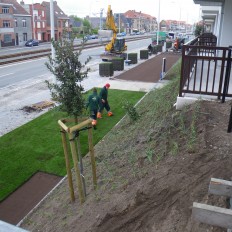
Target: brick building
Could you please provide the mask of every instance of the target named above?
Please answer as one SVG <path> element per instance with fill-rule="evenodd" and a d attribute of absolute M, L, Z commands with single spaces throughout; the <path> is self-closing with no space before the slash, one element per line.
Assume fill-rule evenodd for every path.
<path fill-rule="evenodd" d="M 141 12 L 137 12 L 134 10 L 130 10 L 126 12 L 125 11 L 124 15 L 127 20 L 129 24 L 129 28 L 131 33 L 133 30 L 137 30 L 141 32 L 143 31 L 145 32 L 149 32 L 157 30 L 157 22 L 156 17 L 151 16 L 147 14 L 145 14 L 140 11 Z"/>
<path fill-rule="evenodd" d="M 22 45 L 30 38 L 31 38 L 32 33 L 31 28 L 31 15 L 15 0 L 1 0 L 0 3 L 0 47 L 12 46 L 17 45 Z"/>

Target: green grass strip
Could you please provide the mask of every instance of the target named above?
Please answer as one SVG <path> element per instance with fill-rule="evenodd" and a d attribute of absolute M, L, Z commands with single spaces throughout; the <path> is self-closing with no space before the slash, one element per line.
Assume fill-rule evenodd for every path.
<path fill-rule="evenodd" d="M 0 173 L 0 201 L 1 201 L 14 191 L 32 176 L 36 171 L 41 171 L 61 176 L 65 176 L 66 174 L 65 163 L 59 125 L 57 123 L 60 118 L 67 118 L 65 114 L 53 109 L 39 117 L 5 135 L 0 138 L 0 148 L 1 146 L 0 159 L 1 166 Z M 109 89 L 109 101 L 114 117 L 108 117 L 105 110 L 103 114 L 103 119 L 98 120 L 97 130 L 93 130 L 93 141 L 95 145 L 116 125 L 125 114 L 125 112 L 122 107 L 122 102 L 126 99 L 134 104 L 144 96 L 145 92 L 126 91 Z M 88 145 L 87 132 L 82 132 L 80 133 L 82 155 L 85 155 L 88 151 Z"/>

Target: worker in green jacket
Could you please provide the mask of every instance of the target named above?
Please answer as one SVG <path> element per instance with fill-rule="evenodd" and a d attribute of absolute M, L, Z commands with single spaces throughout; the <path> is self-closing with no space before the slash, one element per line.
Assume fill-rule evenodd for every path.
<path fill-rule="evenodd" d="M 92 118 L 93 119 L 92 124 L 94 126 L 96 126 L 97 122 L 97 113 L 99 112 L 101 103 L 101 100 L 97 93 L 97 89 L 95 88 L 93 88 L 93 93 L 90 95 L 89 96 L 87 100 L 86 107 L 87 108 L 89 108 L 90 112 L 90 118 Z"/>
<path fill-rule="evenodd" d="M 113 116 L 113 114 L 110 110 L 110 107 L 108 101 L 108 89 L 110 88 L 110 84 L 108 82 L 101 90 L 99 94 L 100 100 L 101 98 L 101 102 L 100 109 L 97 115 L 97 118 L 102 118 L 102 112 L 104 109 L 105 108 L 107 110 L 109 118 L 111 116 Z"/>

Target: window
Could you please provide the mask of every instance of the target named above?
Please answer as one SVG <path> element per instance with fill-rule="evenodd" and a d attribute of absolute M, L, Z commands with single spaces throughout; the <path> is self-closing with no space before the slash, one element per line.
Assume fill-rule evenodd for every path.
<path fill-rule="evenodd" d="M 11 34 L 4 34 L 4 43 L 11 43 L 12 41 Z"/>
<path fill-rule="evenodd" d="M 43 10 L 42 13 L 42 17 L 46 16 L 45 15 Z"/>
<path fill-rule="evenodd" d="M 61 23 L 62 22 L 58 21 L 58 27 L 61 27 Z"/>
<path fill-rule="evenodd" d="M 38 18 L 39 13 L 38 15 L 38 10 L 33 10 L 33 14 L 35 18 L 36 15 Z"/>
<path fill-rule="evenodd" d="M 9 7 L 4 7 L 3 5 L 2 10 L 2 14 L 8 14 L 9 12 Z"/>
<path fill-rule="evenodd" d="M 23 41 L 27 41 L 27 33 L 23 33 Z"/>
<path fill-rule="evenodd" d="M 3 28 L 9 28 L 10 26 L 10 21 L 8 20 L 3 20 Z"/>
<path fill-rule="evenodd" d="M 22 20 L 22 23 L 23 27 L 26 27 L 26 20 Z"/>
<path fill-rule="evenodd" d="M 37 28 L 40 28 L 41 27 L 41 23 L 39 22 L 37 22 Z"/>
<path fill-rule="evenodd" d="M 42 28 L 45 28 L 45 22 L 42 22 Z"/>
<path fill-rule="evenodd" d="M 15 21 L 15 27 L 18 27 L 18 23 L 16 18 Z"/>

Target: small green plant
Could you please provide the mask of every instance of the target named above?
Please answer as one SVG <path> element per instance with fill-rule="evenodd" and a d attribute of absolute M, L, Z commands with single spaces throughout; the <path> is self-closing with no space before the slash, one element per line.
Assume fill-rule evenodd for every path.
<path fill-rule="evenodd" d="M 152 162 L 153 162 L 152 157 L 153 159 L 153 154 L 154 154 L 153 150 L 151 150 L 150 148 L 146 150 L 146 155 L 149 161 Z"/>
<path fill-rule="evenodd" d="M 125 110 L 129 116 L 131 121 L 133 121 L 133 122 L 137 120 L 138 120 L 139 116 L 138 111 L 137 113 L 136 109 L 132 103 L 126 100 L 123 102 L 123 109 L 125 109 Z"/>
<path fill-rule="evenodd" d="M 171 154 L 173 155 L 177 155 L 179 148 L 178 143 L 174 141 L 173 141 L 171 145 Z"/>

